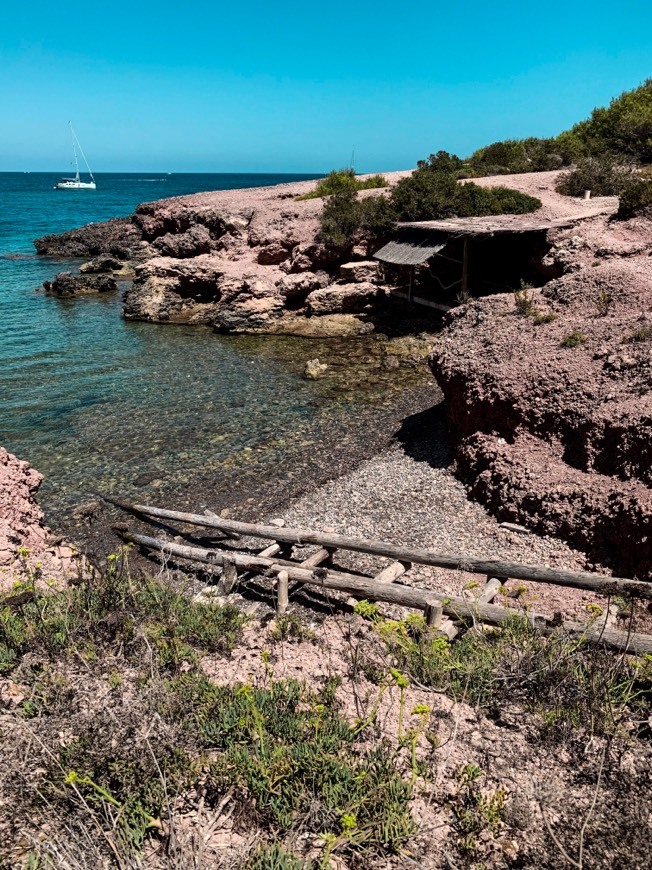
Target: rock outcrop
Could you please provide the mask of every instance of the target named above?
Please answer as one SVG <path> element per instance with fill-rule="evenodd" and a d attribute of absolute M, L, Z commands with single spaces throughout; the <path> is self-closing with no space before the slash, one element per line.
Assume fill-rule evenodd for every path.
<path fill-rule="evenodd" d="M 101 254 L 110 254 L 119 259 L 126 260 L 136 255 L 140 248 L 142 233 L 130 218 L 117 218 L 101 223 L 94 223 L 60 234 L 47 235 L 34 241 L 38 254 L 58 257 L 75 258 L 83 258 L 94 257 Z"/>
<path fill-rule="evenodd" d="M 354 334 L 369 327 L 368 318 L 385 300 L 377 285 L 378 264 L 364 260 L 364 250 L 348 252 L 348 256 L 328 249 L 318 240 L 319 218 L 323 204 L 319 198 L 296 202 L 296 197 L 314 188 L 314 182 L 300 182 L 270 187 L 196 194 L 139 205 L 131 218 L 96 224 L 58 236 L 48 236 L 36 241 L 38 253 L 66 256 L 93 256 L 95 260 L 81 268 L 84 274 L 104 271 L 98 255 L 127 259 L 134 272 L 133 285 L 127 289 L 124 300 L 124 317 L 165 323 L 206 324 L 225 332 L 313 334 Z M 59 275 L 48 289 L 61 295 L 93 292 L 75 276 L 63 279 Z M 299 318 L 312 320 L 328 317 L 326 324 L 299 324 Z M 389 182 L 395 182 L 407 173 L 389 173 Z M 364 195 L 385 195 L 378 191 L 367 191 Z"/>
<path fill-rule="evenodd" d="M 76 558 L 72 549 L 54 538 L 44 522 L 44 515 L 35 498 L 43 477 L 27 463 L 0 447 L 0 590 L 6 592 L 11 590 L 15 582 L 34 578 L 43 583 L 51 581 L 64 581 L 75 569 Z"/>
<path fill-rule="evenodd" d="M 110 275 L 87 272 L 77 275 L 67 272 L 57 273 L 53 281 L 45 281 L 43 285 L 45 292 L 62 297 L 70 297 L 82 295 L 111 292 L 117 290 L 117 284 L 114 278 Z"/>
<path fill-rule="evenodd" d="M 530 524 L 543 532 L 561 536 L 588 551 L 592 559 L 606 563 L 623 573 L 649 579 L 652 575 L 652 222 L 641 219 L 623 223 L 604 215 L 589 218 L 569 230 L 555 231 L 550 256 L 563 264 L 565 274 L 537 290 L 525 290 L 520 296 L 500 295 L 478 299 L 449 313 L 446 329 L 438 336 L 429 361 L 444 395 L 459 473 L 473 496 L 489 506 L 501 519 Z"/>

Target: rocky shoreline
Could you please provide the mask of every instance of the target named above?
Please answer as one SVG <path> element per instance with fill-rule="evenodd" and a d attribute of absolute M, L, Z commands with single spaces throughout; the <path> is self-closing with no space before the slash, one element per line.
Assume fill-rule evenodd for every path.
<path fill-rule="evenodd" d="M 444 394 L 459 475 L 472 495 L 501 519 L 524 523 L 542 533 L 557 535 L 586 551 L 593 560 L 610 565 L 622 574 L 648 580 L 652 575 L 652 315 L 652 219 L 638 217 L 625 222 L 607 214 L 592 216 L 569 229 L 552 231 L 550 256 L 565 272 L 539 290 L 526 289 L 513 296 L 502 294 L 479 299 L 452 312 L 444 330 L 436 337 L 429 363 Z M 526 182 L 527 176 L 507 178 L 511 187 Z"/>
<path fill-rule="evenodd" d="M 652 571 L 651 417 L 652 277 L 652 220 L 614 221 L 617 199 L 578 201 L 555 193 L 556 172 L 476 179 L 482 185 L 504 184 L 542 199 L 541 218 L 579 217 L 570 229 L 549 231 L 546 261 L 554 278 L 541 289 L 524 288 L 520 293 L 484 297 L 454 309 L 443 332 L 434 340 L 430 366 L 443 392 L 459 475 L 472 495 L 499 516 L 563 538 L 584 549 L 595 562 L 609 564 L 620 573 L 649 578 Z M 367 248 L 356 248 L 349 262 L 339 262 L 318 241 L 319 199 L 295 201 L 315 185 L 310 181 L 275 187 L 194 195 L 140 205 L 132 217 L 37 240 L 40 254 L 95 257 L 116 258 L 121 275 L 134 274 L 124 296 L 124 317 L 162 323 L 208 324 L 218 331 L 314 336 L 357 335 L 373 332 L 389 311 L 388 292 Z M 79 277 L 80 289 L 101 281 L 88 271 Z M 407 173 L 389 173 L 390 185 Z"/>
<path fill-rule="evenodd" d="M 124 317 L 148 322 L 209 325 L 222 332 L 300 335 L 313 337 L 358 335 L 373 331 L 373 315 L 381 315 L 389 300 L 377 262 L 368 259 L 369 252 L 363 244 L 344 255 L 326 248 L 319 240 L 319 216 L 323 203 L 321 199 L 296 200 L 314 189 L 314 182 L 295 182 L 270 187 L 196 194 L 141 204 L 131 216 L 35 240 L 38 254 L 65 257 L 92 257 L 103 274 L 119 267 L 121 276 L 129 273 L 134 279 L 124 295 Z M 80 293 L 104 290 L 101 277 L 89 277 L 88 272 L 80 277 L 62 273 L 46 290 L 71 296 Z M 386 174 L 390 186 L 409 173 L 395 172 Z M 384 190 L 364 191 L 360 195 L 383 195 Z"/>

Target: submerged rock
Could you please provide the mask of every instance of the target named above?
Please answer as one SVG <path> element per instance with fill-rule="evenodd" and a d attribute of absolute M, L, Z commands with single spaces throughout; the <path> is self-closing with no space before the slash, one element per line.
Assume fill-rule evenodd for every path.
<path fill-rule="evenodd" d="M 328 365 L 320 362 L 318 358 L 306 361 L 303 374 L 304 378 L 314 380 L 324 376 L 324 375 L 328 369 Z"/>
<path fill-rule="evenodd" d="M 111 292 L 117 290 L 117 284 L 114 278 L 109 275 L 97 274 L 90 274 L 74 275 L 69 272 L 63 272 L 57 274 L 52 281 L 45 281 L 43 285 L 45 292 L 62 297 L 72 297 L 78 295 L 82 295 Z"/>

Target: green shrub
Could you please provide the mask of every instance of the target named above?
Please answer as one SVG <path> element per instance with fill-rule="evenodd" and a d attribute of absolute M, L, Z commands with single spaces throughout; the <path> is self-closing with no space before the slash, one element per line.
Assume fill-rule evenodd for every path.
<path fill-rule="evenodd" d="M 322 212 L 319 238 L 327 247 L 337 250 L 342 251 L 352 246 L 360 226 L 360 212 L 358 207 L 357 192 L 352 189 L 344 189 L 330 196 L 324 205 Z"/>
<path fill-rule="evenodd" d="M 574 331 L 562 339 L 560 343 L 561 347 L 568 348 L 574 348 L 586 342 L 589 338 L 585 334 L 580 331 Z"/>
<path fill-rule="evenodd" d="M 639 343 L 648 341 L 652 339 L 652 327 L 647 325 L 643 325 L 629 336 L 628 338 L 624 339 L 624 343 Z"/>
<path fill-rule="evenodd" d="M 55 595 L 33 590 L 33 598 L 20 607 L 4 606 L 0 599 L 0 672 L 11 672 L 26 651 L 37 651 L 52 658 L 60 653 L 90 657 L 93 653 L 93 645 L 119 648 L 138 658 L 146 646 L 153 651 L 162 667 L 175 670 L 184 662 L 194 662 L 202 652 L 228 651 L 233 647 L 247 618 L 233 607 L 193 602 L 189 596 L 177 590 L 168 582 L 151 578 L 132 579 L 124 558 L 110 557 L 110 568 L 101 576 L 93 575 Z"/>
<path fill-rule="evenodd" d="M 595 196 L 619 195 L 632 184 L 633 174 L 632 166 L 617 162 L 614 158 L 607 156 L 602 157 L 589 157 L 581 160 L 575 168 L 561 175 L 556 186 L 558 192 L 568 196 L 581 197 L 587 189 Z"/>
<path fill-rule="evenodd" d="M 417 168 L 431 171 L 437 173 L 451 174 L 456 175 L 464 171 L 465 164 L 457 155 L 441 150 L 435 154 L 431 154 L 427 160 L 420 160 L 417 164 Z"/>
<path fill-rule="evenodd" d="M 460 185 L 454 175 L 431 171 L 427 168 L 416 169 L 412 176 L 402 179 L 391 193 L 390 199 L 396 220 L 415 221 L 454 217 L 483 216 L 508 213 L 515 214 L 531 213 L 541 207 L 540 200 L 506 187 L 484 188 L 469 182 Z"/>
<path fill-rule="evenodd" d="M 586 154 L 615 154 L 627 160 L 642 163 L 652 163 L 652 77 L 635 89 L 625 92 L 611 101 L 609 106 L 594 109 L 590 117 L 574 126 L 568 133 L 580 142 Z"/>
<path fill-rule="evenodd" d="M 637 215 L 652 215 L 652 181 L 640 181 L 630 185 L 624 189 L 620 195 L 619 205 L 617 217 L 621 219 L 627 219 Z"/>
<path fill-rule="evenodd" d="M 319 181 L 315 190 L 296 198 L 299 201 L 328 196 L 345 191 L 355 191 L 387 187 L 388 183 L 383 175 L 377 174 L 365 179 L 358 178 L 353 169 L 343 169 L 330 172 L 327 177 Z"/>

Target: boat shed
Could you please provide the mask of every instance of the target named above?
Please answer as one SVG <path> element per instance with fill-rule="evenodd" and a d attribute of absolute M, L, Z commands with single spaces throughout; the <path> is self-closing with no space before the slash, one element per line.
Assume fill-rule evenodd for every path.
<path fill-rule="evenodd" d="M 506 284 L 518 278 L 519 273 L 526 272 L 528 264 L 542 259 L 549 247 L 546 243 L 546 235 L 549 229 L 570 227 L 575 221 L 569 218 L 546 220 L 528 215 L 498 215 L 485 217 L 452 218 L 399 224 L 393 238 L 374 253 L 374 258 L 388 265 L 395 274 L 409 268 L 409 281 L 406 293 L 393 289 L 393 295 L 439 310 L 448 310 L 451 306 L 427 297 L 414 295 L 415 267 L 430 267 L 420 270 L 433 280 L 445 296 L 457 288 L 459 298 L 468 298 L 471 258 L 474 262 L 474 289 L 483 292 L 481 285 L 487 285 L 495 293 L 503 278 Z M 449 275 L 441 274 L 432 266 L 444 262 Z"/>

